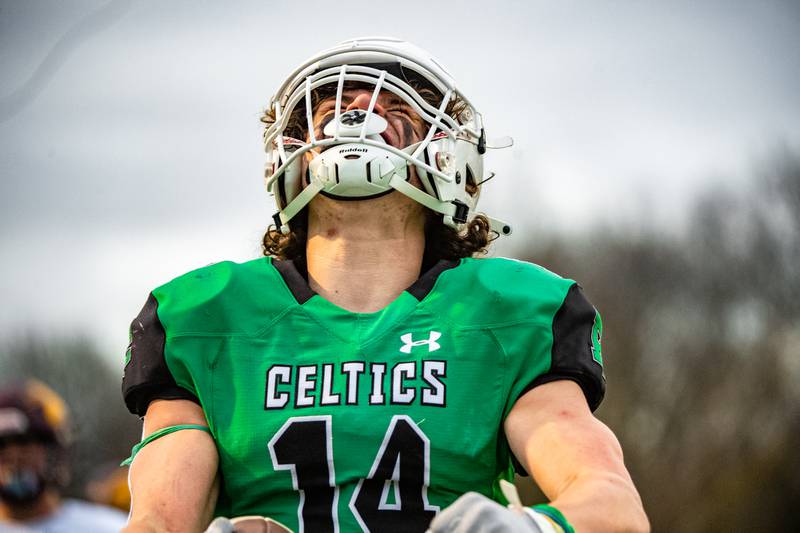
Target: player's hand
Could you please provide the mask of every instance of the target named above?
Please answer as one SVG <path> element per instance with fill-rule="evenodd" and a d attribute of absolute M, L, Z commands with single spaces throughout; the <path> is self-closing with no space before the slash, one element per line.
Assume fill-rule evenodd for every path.
<path fill-rule="evenodd" d="M 443 511 L 437 515 L 431 523 L 428 532 L 434 533 L 545 533 L 523 509 L 515 510 L 509 509 L 486 497 L 474 492 L 470 492 L 463 495 Z"/>
<path fill-rule="evenodd" d="M 292 531 L 281 524 L 271 519 L 258 516 L 248 516 L 231 519 L 223 517 L 219 517 L 213 520 L 204 533 L 292 533 Z"/>

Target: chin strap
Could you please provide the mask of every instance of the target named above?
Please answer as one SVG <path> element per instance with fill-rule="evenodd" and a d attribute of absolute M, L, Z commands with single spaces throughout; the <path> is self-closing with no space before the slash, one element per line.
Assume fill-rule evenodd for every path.
<path fill-rule="evenodd" d="M 390 181 L 390 186 L 401 193 L 434 211 L 442 214 L 452 222 L 462 223 L 467 221 L 465 212 L 462 220 L 458 211 L 458 205 L 454 203 L 441 201 L 412 185 L 396 172 Z"/>
<path fill-rule="evenodd" d="M 390 185 L 396 190 L 436 212 L 441 213 L 444 217 L 445 224 L 454 227 L 467 222 L 468 206 L 461 202 L 457 201 L 447 202 L 439 200 L 412 185 L 407 181 L 395 174 L 390 181 Z M 501 220 L 484 215 L 490 221 L 490 230 L 502 235 L 510 235 L 513 230 L 509 224 Z"/>
<path fill-rule="evenodd" d="M 513 228 L 510 224 L 506 222 L 489 216 L 484 214 L 485 217 L 489 220 L 490 224 L 490 229 L 495 232 L 501 235 L 507 236 L 513 234 Z"/>
<path fill-rule="evenodd" d="M 290 233 L 288 222 L 302 210 L 324 187 L 321 181 L 313 177 L 311 183 L 302 190 L 283 210 L 279 211 L 273 215 L 274 222 L 277 228 L 286 236 Z"/>
<path fill-rule="evenodd" d="M 395 167 L 391 165 L 381 165 L 382 170 L 386 167 L 386 171 L 382 173 L 382 177 L 389 173 L 393 173 L 389 183 L 392 188 L 430 209 L 443 215 L 444 223 L 455 228 L 467 222 L 469 207 L 462 202 L 455 200 L 450 202 L 439 200 L 412 185 L 401 175 L 395 171 Z M 276 213 L 273 217 L 276 227 L 285 235 L 290 233 L 289 221 L 301 211 L 324 187 L 322 180 L 315 176 L 311 176 L 311 183 L 307 186 L 282 210 Z M 509 235 L 513 232 L 511 226 L 506 222 L 484 215 L 489 221 L 491 230 L 501 235 Z"/>

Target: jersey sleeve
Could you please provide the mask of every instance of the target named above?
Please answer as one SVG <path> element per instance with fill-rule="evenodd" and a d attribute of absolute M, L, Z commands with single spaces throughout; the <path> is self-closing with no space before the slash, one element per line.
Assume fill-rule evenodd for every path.
<path fill-rule="evenodd" d="M 554 316 L 552 323 L 552 334 L 551 363 L 548 371 L 532 380 L 527 386 L 523 387 L 517 397 L 537 386 L 549 382 L 566 379 L 576 382 L 581 388 L 592 411 L 597 409 L 605 395 L 605 380 L 601 347 L 602 321 L 599 313 L 585 297 L 580 286 L 575 282 L 570 287 L 562 304 Z"/>
<path fill-rule="evenodd" d="M 507 377 L 507 402 L 505 408 L 505 416 L 521 396 L 537 386 L 554 381 L 569 380 L 576 382 L 581 388 L 592 411 L 596 409 L 602 401 L 605 390 L 605 381 L 600 341 L 602 326 L 600 315 L 584 295 L 578 283 L 563 280 L 556 283 L 546 285 L 538 292 L 539 296 L 529 309 L 530 320 L 496 332 L 506 353 Z"/>
<path fill-rule="evenodd" d="M 122 393 L 127 407 L 131 413 L 144 416 L 151 401 L 158 399 L 185 399 L 200 403 L 194 392 L 177 384 L 165 357 L 166 333 L 158 314 L 159 303 L 155 296 L 151 293 L 141 311 L 133 321 L 130 328 L 130 342 L 126 356 L 126 361 L 122 383 Z"/>

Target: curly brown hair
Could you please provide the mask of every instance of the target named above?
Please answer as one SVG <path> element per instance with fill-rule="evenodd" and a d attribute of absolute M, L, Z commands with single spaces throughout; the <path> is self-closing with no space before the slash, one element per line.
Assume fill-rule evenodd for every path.
<path fill-rule="evenodd" d="M 428 209 L 425 230 L 425 249 L 423 259 L 423 272 L 440 260 L 454 260 L 486 253 L 491 242 L 499 236 L 497 232 L 491 231 L 489 219 L 480 214 L 471 219 L 460 231 L 444 224 L 440 215 Z M 262 239 L 262 254 L 284 260 L 292 260 L 305 264 L 305 258 L 308 224 L 307 207 L 291 220 L 289 234 L 284 234 L 274 225 L 269 226 Z M 305 104 L 302 100 L 292 112 L 285 130 L 286 135 L 297 138 L 305 138 L 307 128 Z M 412 79 L 408 83 L 429 103 L 435 106 L 442 96 L 425 83 Z M 464 100 L 456 96 L 448 104 L 444 112 L 457 119 L 469 106 Z M 312 108 L 316 108 L 320 102 L 334 95 L 336 91 L 319 87 L 311 93 Z M 479 193 L 479 185 L 470 174 L 467 178 L 466 190 L 472 197 Z M 271 109 L 266 109 L 260 120 L 269 128 L 275 121 L 275 117 Z M 350 87 L 357 87 L 362 84 L 355 84 Z"/>

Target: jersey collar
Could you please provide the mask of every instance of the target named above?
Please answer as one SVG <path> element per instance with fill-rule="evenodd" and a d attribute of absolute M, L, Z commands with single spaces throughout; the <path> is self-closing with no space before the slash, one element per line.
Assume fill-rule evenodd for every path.
<path fill-rule="evenodd" d="M 283 279 L 298 304 L 302 305 L 316 294 L 309 286 L 307 280 L 307 274 L 304 265 L 292 260 L 273 260 L 272 263 Z M 405 291 L 415 297 L 417 301 L 422 301 L 431 291 L 441 273 L 457 266 L 460 262 L 442 259 L 424 273 L 409 287 Z"/>

